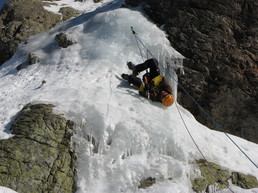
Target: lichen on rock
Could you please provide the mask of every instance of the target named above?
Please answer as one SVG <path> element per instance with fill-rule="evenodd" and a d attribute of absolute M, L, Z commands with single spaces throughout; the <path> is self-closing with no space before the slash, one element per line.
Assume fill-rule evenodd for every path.
<path fill-rule="evenodd" d="M 65 21 L 73 17 L 80 15 L 82 12 L 79 11 L 74 9 L 71 7 L 62 7 L 59 11 L 59 13 L 63 14 L 62 15 L 62 19 Z"/>
<path fill-rule="evenodd" d="M 226 181 L 230 178 L 230 174 L 229 171 L 222 169 L 221 166 L 211 162 L 207 162 L 206 160 L 198 160 L 197 163 L 200 169 L 202 177 L 194 179 L 192 183 L 192 187 L 194 191 L 200 192 L 205 190 L 211 185 L 219 185 L 217 186 L 221 189 L 225 188 L 228 184 L 228 181 Z"/>
<path fill-rule="evenodd" d="M 75 183 L 74 179 L 75 173 L 75 165 L 76 157 L 75 153 L 70 146 L 71 131 L 73 128 L 73 122 L 66 120 L 63 116 L 54 114 L 52 110 L 54 106 L 50 104 L 38 104 L 34 105 L 28 104 L 23 108 L 14 121 L 11 127 L 12 133 L 15 135 L 12 138 L 0 141 L 0 186 L 8 187 L 19 192 L 52 192 L 50 193 L 60 192 L 71 193 L 75 191 Z"/>
<path fill-rule="evenodd" d="M 237 172 L 233 172 L 232 175 L 232 183 L 242 188 L 246 189 L 257 188 L 258 186 L 258 181 L 254 176 L 242 174 Z"/>
<path fill-rule="evenodd" d="M 249 189 L 258 187 L 258 183 L 257 179 L 253 176 L 247 175 L 237 172 L 232 172 L 228 170 L 224 169 L 222 169 L 222 167 L 217 164 L 201 159 L 196 161 L 197 165 L 198 165 L 201 172 L 201 177 L 196 178 L 192 180 L 192 189 L 197 192 L 208 192 L 208 187 L 211 186 L 215 186 L 219 189 L 227 189 L 229 184 L 229 180 L 231 179 L 233 184 L 245 189 Z"/>

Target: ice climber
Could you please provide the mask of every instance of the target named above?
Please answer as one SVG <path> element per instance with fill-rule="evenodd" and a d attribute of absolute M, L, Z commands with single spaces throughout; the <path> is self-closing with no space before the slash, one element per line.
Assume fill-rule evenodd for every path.
<path fill-rule="evenodd" d="M 165 77 L 160 74 L 160 71 L 158 67 L 158 63 L 157 60 L 152 58 L 147 60 L 143 63 L 136 65 L 135 65 L 131 62 L 127 63 L 129 69 L 133 71 L 131 75 L 126 74 L 122 74 L 122 78 L 128 82 L 130 84 L 132 84 L 139 88 L 139 94 L 144 97 L 151 99 L 152 101 L 161 102 L 164 106 L 168 107 L 172 105 L 174 102 L 174 98 L 172 94 L 172 89 Z M 145 73 L 143 76 L 142 80 L 138 77 L 137 76 L 139 73 L 149 68 L 149 72 Z"/>

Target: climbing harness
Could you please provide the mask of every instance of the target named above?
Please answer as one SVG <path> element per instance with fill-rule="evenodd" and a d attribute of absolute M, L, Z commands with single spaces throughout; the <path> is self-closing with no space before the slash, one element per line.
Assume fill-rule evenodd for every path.
<path fill-rule="evenodd" d="M 216 127 L 220 129 L 220 131 L 224 133 L 226 136 L 243 154 L 257 169 L 258 167 L 254 162 L 244 151 L 230 136 L 226 133 L 224 128 L 214 120 L 210 114 L 196 101 L 184 87 L 182 84 L 181 85 L 172 74 L 170 74 L 171 76 L 183 90 L 187 95 L 198 107 L 200 109 L 203 111 L 205 116 L 212 121 L 212 122 Z M 142 43 L 141 44 L 147 51 L 152 57 L 156 59 L 153 55 L 147 48 L 145 45 L 138 36 L 138 35 L 133 28 L 132 26 L 131 29 L 131 30 L 134 35 L 137 42 L 138 49 L 140 50 L 139 44 L 138 42 Z M 184 121 L 178 108 L 177 109 L 178 111 L 182 120 L 184 123 L 184 125 L 188 131 L 189 134 L 197 147 L 197 149 L 201 152 L 200 148 L 199 148 L 191 135 L 190 131 L 188 130 L 187 126 Z M 141 50 L 140 52 L 143 59 L 142 53 Z M 201 154 L 203 157 L 205 156 L 201 153 Z M 158 66 L 162 66 L 162 67 L 164 66 L 160 65 Z"/>
<path fill-rule="evenodd" d="M 144 84 L 141 85 L 141 86 L 145 84 L 152 84 L 151 90 L 152 89 L 156 89 L 158 85 L 159 85 L 163 78 L 161 75 L 159 75 L 154 78 L 150 80 L 147 80 L 149 79 L 145 76 L 143 77 L 144 81 Z M 144 91 L 143 90 L 144 87 L 141 89 L 140 87 L 140 91 Z M 151 83 L 148 82 L 151 81 Z"/>

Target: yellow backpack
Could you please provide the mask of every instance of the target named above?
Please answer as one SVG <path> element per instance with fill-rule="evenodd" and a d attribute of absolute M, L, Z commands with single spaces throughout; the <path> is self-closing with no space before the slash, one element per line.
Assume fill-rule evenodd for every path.
<path fill-rule="evenodd" d="M 163 79 L 163 76 L 159 75 L 157 76 L 150 81 L 153 81 L 154 85 L 151 89 L 155 89 L 160 83 Z M 144 90 L 145 84 L 143 83 L 140 85 L 139 92 L 143 92 Z"/>

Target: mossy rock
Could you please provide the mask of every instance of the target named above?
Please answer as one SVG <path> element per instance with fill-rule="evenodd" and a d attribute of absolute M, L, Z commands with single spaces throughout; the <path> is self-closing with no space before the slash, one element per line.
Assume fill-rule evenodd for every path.
<path fill-rule="evenodd" d="M 232 172 L 232 174 L 227 170 L 222 169 L 221 166 L 211 162 L 206 162 L 208 161 L 200 159 L 196 161 L 200 169 L 202 177 L 196 178 L 192 181 L 192 189 L 197 192 L 200 192 L 207 191 L 207 188 L 211 185 L 215 185 L 220 189 L 226 188 L 228 185 L 228 181 L 231 177 L 232 183 L 242 188 L 246 189 L 257 188 L 258 186 L 258 180 L 253 176 L 247 175 L 237 172 Z"/>
<path fill-rule="evenodd" d="M 232 183 L 242 188 L 247 189 L 258 188 L 258 180 L 253 176 L 242 174 L 237 172 L 233 172 L 232 175 Z"/>
<path fill-rule="evenodd" d="M 76 42 L 71 39 L 67 36 L 67 34 L 60 32 L 62 33 L 57 34 L 55 37 L 56 43 L 57 41 L 58 46 L 65 48 L 69 47 L 71 45 L 75 44 Z"/>
<path fill-rule="evenodd" d="M 204 178 L 197 178 L 193 180 L 192 185 L 192 189 L 198 192 L 205 190 L 208 186 L 208 181 Z"/>
<path fill-rule="evenodd" d="M 66 120 L 63 116 L 52 113 L 52 110 L 54 106 L 50 104 L 38 104 L 34 105 L 28 104 L 23 108 L 14 121 L 11 127 L 12 133 L 15 135 L 12 138 L 0 141 L 0 186 L 8 187 L 18 192 L 33 192 L 31 193 L 46 192 L 52 193 L 59 192 L 70 193 L 75 192 L 75 183 L 74 179 L 75 175 L 75 167 L 76 157 L 75 152 L 71 149 L 70 144 L 73 126 L 73 122 Z"/>
<path fill-rule="evenodd" d="M 62 15 L 63 20 L 65 21 L 73 17 L 80 15 L 82 12 L 78 12 L 80 11 L 74 9 L 71 7 L 64 7 L 60 9 L 59 13 L 63 14 Z"/>
<path fill-rule="evenodd" d="M 149 177 L 149 178 L 141 180 L 139 185 L 138 188 L 140 189 L 144 189 L 149 187 L 156 183 L 156 179 L 151 177 Z"/>
<path fill-rule="evenodd" d="M 198 191 L 196 192 L 201 192 L 205 190 L 211 185 L 216 185 L 221 189 L 228 185 L 228 181 L 226 181 L 230 178 L 230 174 L 229 171 L 225 170 L 224 170 L 218 165 L 214 163 L 205 161 L 206 160 L 198 160 L 197 163 L 200 168 L 201 173 L 202 177 L 194 179 L 192 182 L 192 186 L 193 190 Z"/>
<path fill-rule="evenodd" d="M 222 185 L 223 187 L 223 183 L 225 184 L 230 177 L 230 175 L 229 171 L 222 169 L 221 166 L 218 165 L 214 163 L 205 161 L 204 160 L 200 160 L 198 163 L 199 166 L 201 171 L 201 175 L 205 177 L 207 180 L 209 184 L 213 184 L 217 183 Z"/>

